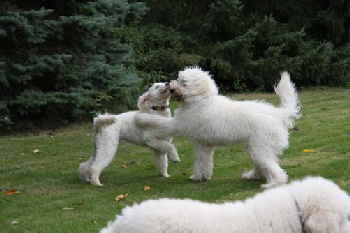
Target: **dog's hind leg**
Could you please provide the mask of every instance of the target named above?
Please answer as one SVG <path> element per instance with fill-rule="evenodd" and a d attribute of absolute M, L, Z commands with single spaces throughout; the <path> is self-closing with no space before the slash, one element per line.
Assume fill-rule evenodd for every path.
<path fill-rule="evenodd" d="M 109 165 L 113 158 L 117 150 L 119 142 L 119 135 L 121 126 L 121 122 L 113 116 L 107 116 L 101 116 L 94 119 L 94 126 L 95 130 L 94 141 L 94 151 L 92 157 L 87 161 L 82 163 L 79 168 L 80 176 L 83 180 L 90 182 L 92 184 L 100 186 L 102 185 L 99 179 L 101 173 L 103 169 Z"/>
<path fill-rule="evenodd" d="M 119 142 L 119 138 L 121 123 L 120 121 L 117 121 L 112 124 L 107 126 L 102 127 L 101 129 L 97 129 L 95 137 L 95 154 L 93 162 L 91 164 L 91 181 L 90 179 L 91 184 L 97 185 L 101 186 L 102 185 L 99 179 L 99 177 L 103 169 L 109 165 L 113 159 L 117 150 Z"/>
<path fill-rule="evenodd" d="M 259 180 L 263 178 L 262 173 L 261 175 L 261 171 L 259 171 L 259 168 L 253 163 L 254 168 L 248 171 L 243 173 L 241 176 L 242 179 L 253 180 Z M 249 150 L 249 147 L 248 148 Z"/>
<path fill-rule="evenodd" d="M 213 159 L 215 147 L 201 144 L 197 144 L 196 147 L 196 160 L 194 164 L 194 166 L 193 175 L 189 178 L 196 181 L 209 180 L 211 179 L 213 172 Z"/>
<path fill-rule="evenodd" d="M 261 173 L 257 167 L 254 167 L 253 169 L 247 172 L 244 172 L 241 177 L 244 179 L 253 180 L 257 180 L 262 179 L 262 177 Z"/>
<path fill-rule="evenodd" d="M 167 170 L 168 166 L 168 160 L 167 155 L 163 153 L 158 151 L 154 151 L 154 155 L 155 165 L 159 170 L 161 175 L 164 177 L 170 177 Z"/>
<path fill-rule="evenodd" d="M 267 183 L 261 186 L 264 188 L 269 188 L 283 184 L 287 183 L 288 179 L 288 175 L 286 173 L 279 165 L 279 161 L 277 156 L 270 149 L 265 146 L 261 145 L 249 145 L 248 151 L 253 162 L 256 167 L 263 177 L 266 178 Z"/>

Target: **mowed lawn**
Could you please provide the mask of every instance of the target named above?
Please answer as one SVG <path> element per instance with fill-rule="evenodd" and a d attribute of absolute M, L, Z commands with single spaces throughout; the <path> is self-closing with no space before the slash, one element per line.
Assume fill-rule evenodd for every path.
<path fill-rule="evenodd" d="M 212 181 L 200 183 L 188 180 L 192 170 L 193 146 L 185 138 L 176 138 L 175 142 L 182 159 L 180 164 L 169 163 L 170 179 L 159 177 L 153 165 L 151 153 L 147 148 L 124 144 L 119 147 L 118 156 L 102 175 L 103 187 L 97 187 L 81 182 L 76 174 L 79 164 L 90 156 L 92 149 L 91 141 L 92 135 L 91 124 L 84 124 L 49 132 L 44 132 L 34 135 L 13 135 L 0 138 L 0 233 L 89 233 L 97 232 L 124 207 L 143 200 L 164 197 L 197 199 L 210 202 L 232 201 L 247 198 L 262 190 L 260 181 L 248 181 L 240 179 L 240 175 L 251 167 L 250 160 L 242 144 L 216 149 L 214 175 Z M 350 193 L 350 89 L 336 89 L 326 88 L 299 92 L 303 108 L 303 117 L 297 121 L 297 131 L 291 131 L 290 148 L 282 155 L 282 165 L 287 171 L 291 181 L 310 175 L 330 178 Z M 246 94 L 232 96 L 237 99 L 264 99 L 278 104 L 278 98 L 272 94 Z M 115 197 L 121 194 L 129 194 L 125 199 L 116 202 Z"/>

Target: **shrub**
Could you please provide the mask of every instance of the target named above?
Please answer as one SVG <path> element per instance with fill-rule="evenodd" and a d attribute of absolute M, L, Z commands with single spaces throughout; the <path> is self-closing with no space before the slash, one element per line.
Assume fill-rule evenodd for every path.
<path fill-rule="evenodd" d="M 216 43 L 216 44 L 204 66 L 213 73 L 219 84 L 224 90 L 231 91 L 238 91 L 246 89 L 257 90 L 273 90 L 273 86 L 280 78 L 279 73 L 284 70 L 290 71 L 297 86 L 318 86 L 322 85 L 335 86 L 339 86 L 344 85 L 349 78 L 346 72 L 350 67 L 348 59 L 344 54 L 349 54 L 349 48 L 344 50 L 336 50 L 331 42 L 319 42 L 307 39 L 306 34 L 303 30 L 297 31 L 291 31 L 286 24 L 279 23 L 271 16 L 265 18 L 251 27 L 244 33 L 227 41 Z"/>
<path fill-rule="evenodd" d="M 127 107 L 134 102 L 133 93 L 139 82 L 130 56 L 132 51 L 129 46 L 120 42 L 116 29 L 140 18 L 146 10 L 145 5 L 138 3 L 129 3 L 125 0 L 100 0 L 78 3 L 72 0 L 56 4 L 57 9 L 46 9 L 38 5 L 38 9 L 26 10 L 20 1 L 5 2 L 7 7 L 1 8 L 0 25 L 0 92 L 0 127 L 31 121 L 41 122 L 49 120 L 54 121 L 71 120 L 87 116 L 96 111 L 100 111 L 118 101 L 119 110 Z M 44 4 L 54 3 L 47 0 Z M 61 8 L 65 8 L 64 14 Z"/>
<path fill-rule="evenodd" d="M 205 69 L 211 72 L 222 90 L 227 91 L 262 90 L 271 90 L 279 78 L 279 73 L 284 70 L 290 71 L 297 86 L 333 85 L 338 86 L 343 86 L 350 81 L 349 76 L 346 71 L 350 69 L 349 56 L 349 13 L 350 5 L 341 0 L 319 3 L 318 1 L 304 2 L 297 2 L 290 0 L 283 1 L 221 0 L 209 1 L 205 0 L 198 2 L 183 0 L 174 2 L 169 0 L 160 1 L 146 0 L 152 10 L 145 18 L 146 25 L 156 23 L 161 24 L 165 31 L 170 28 L 175 31 L 177 35 L 174 40 L 181 40 L 183 47 L 181 51 L 167 50 L 166 56 L 173 62 L 173 56 L 178 57 L 175 61 L 179 69 L 188 64 L 196 62 Z M 157 69 L 165 68 L 162 72 L 162 76 L 174 76 L 177 70 L 169 71 L 177 66 L 171 66 L 160 59 L 157 65 Z M 191 54 L 192 60 L 184 59 L 186 54 Z M 160 54 L 152 57 L 152 61 L 156 61 Z M 144 66 L 137 67 L 143 71 Z"/>
<path fill-rule="evenodd" d="M 143 80 L 145 85 L 147 86 L 154 82 L 162 81 L 166 81 L 174 77 L 174 73 L 179 70 L 183 64 L 180 60 L 184 49 L 184 39 L 178 32 L 171 28 L 156 24 L 152 24 L 141 27 L 127 27 L 121 28 L 118 32 L 122 40 L 132 45 L 134 54 L 135 65 L 138 71 L 139 75 Z"/>

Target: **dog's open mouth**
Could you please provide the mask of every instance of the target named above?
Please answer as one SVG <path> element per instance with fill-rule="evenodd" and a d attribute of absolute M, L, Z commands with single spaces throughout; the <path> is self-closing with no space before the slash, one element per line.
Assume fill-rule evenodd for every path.
<path fill-rule="evenodd" d="M 169 88 L 165 88 L 161 90 L 160 89 L 159 95 L 160 93 L 160 97 L 163 99 L 166 99 L 170 97 L 171 95 L 171 93 Z"/>
<path fill-rule="evenodd" d="M 159 92 L 161 93 L 159 94 L 166 95 L 164 94 L 169 94 L 170 96 L 170 92 L 169 88 L 165 88 Z"/>
<path fill-rule="evenodd" d="M 183 95 L 182 95 L 174 90 L 171 90 L 171 97 L 175 99 L 176 100 L 181 101 L 179 100 L 183 100 Z"/>

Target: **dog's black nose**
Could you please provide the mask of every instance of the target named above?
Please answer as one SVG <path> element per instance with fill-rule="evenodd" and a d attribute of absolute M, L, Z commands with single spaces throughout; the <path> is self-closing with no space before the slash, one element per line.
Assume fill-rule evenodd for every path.
<path fill-rule="evenodd" d="M 174 93 L 175 90 L 174 89 L 170 89 L 170 93 Z"/>

